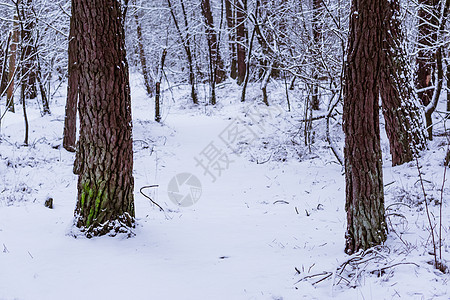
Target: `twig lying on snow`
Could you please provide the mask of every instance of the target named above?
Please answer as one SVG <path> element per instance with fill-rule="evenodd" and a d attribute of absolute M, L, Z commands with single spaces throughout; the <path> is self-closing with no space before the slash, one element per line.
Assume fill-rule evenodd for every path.
<path fill-rule="evenodd" d="M 164 212 L 164 210 L 159 204 L 154 201 L 147 195 L 143 193 L 143 190 L 147 188 L 154 188 L 160 186 L 158 185 L 148 185 L 150 186 L 145 186 L 141 187 L 140 192 L 142 195 L 148 199 L 162 211 Z"/>
<path fill-rule="evenodd" d="M 402 265 L 412 265 L 419 267 L 416 263 L 410 262 L 402 262 L 392 263 L 392 260 L 388 261 L 387 256 L 381 252 L 382 247 L 376 247 L 363 251 L 362 251 L 345 258 L 342 262 L 341 261 L 333 272 L 327 271 L 315 274 L 304 275 L 302 278 L 295 283 L 296 284 L 303 281 L 310 281 L 313 286 L 331 278 L 331 294 L 333 291 L 333 287 L 339 285 L 343 282 L 349 287 L 354 288 L 359 285 L 360 279 L 364 274 L 375 274 L 378 276 L 382 276 L 386 270 Z M 317 277 L 322 277 L 319 279 L 312 282 L 309 280 Z M 296 273 L 301 274 L 299 269 L 295 267 Z"/>

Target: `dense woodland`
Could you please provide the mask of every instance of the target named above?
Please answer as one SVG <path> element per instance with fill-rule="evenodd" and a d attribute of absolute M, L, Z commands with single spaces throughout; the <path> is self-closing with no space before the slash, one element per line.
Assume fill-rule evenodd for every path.
<path fill-rule="evenodd" d="M 298 119 L 298 133 L 292 133 L 292 148 L 312 154 L 319 138 L 345 173 L 345 191 L 346 231 L 341 247 L 347 255 L 354 255 L 384 244 L 389 237 L 385 191 L 381 138 L 385 134 L 389 143 L 390 163 L 394 166 L 408 165 L 418 170 L 417 180 L 424 183 L 418 160 L 434 149 L 433 139 L 445 140 L 449 134 L 445 126 L 450 110 L 450 30 L 449 18 L 450 0 L 306 0 L 71 0 L 20 0 L 0 2 L 0 62 L 1 122 L 20 112 L 24 120 L 23 148 L 30 147 L 29 131 L 33 129 L 27 118 L 27 110 L 38 108 L 42 117 L 52 115 L 56 94 L 66 94 L 64 125 L 61 147 L 75 155 L 73 171 L 78 177 L 74 226 L 86 237 L 123 233 L 133 236 L 136 224 L 134 196 L 140 187 L 135 186 L 133 174 L 132 98 L 129 74 L 138 74 L 148 102 L 153 102 L 154 111 L 147 111 L 149 132 L 164 122 L 166 100 L 189 109 L 204 108 L 222 110 L 228 103 L 219 95 L 230 86 L 237 86 L 241 103 L 257 102 L 260 107 L 282 106 L 284 113 Z M 433 267 L 445 273 L 449 270 L 442 253 L 442 207 L 446 205 L 441 197 L 437 204 L 441 214 L 432 218 L 426 206 Z M 188 91 L 182 99 L 174 99 L 173 90 L 180 87 Z M 323 135 L 316 134 L 317 122 L 323 125 Z M 448 166 L 450 153 L 448 149 L 443 164 Z M 448 147 L 448 142 L 442 142 L 440 147 Z"/>

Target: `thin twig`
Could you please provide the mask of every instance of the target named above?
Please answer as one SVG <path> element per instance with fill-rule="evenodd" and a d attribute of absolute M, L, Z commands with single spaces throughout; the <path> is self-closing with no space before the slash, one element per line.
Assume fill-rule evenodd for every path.
<path fill-rule="evenodd" d="M 423 182 L 422 174 L 420 169 L 418 160 L 417 155 L 415 158 L 418 171 L 419 175 L 419 179 L 424 197 L 425 206 L 431 234 L 433 246 L 433 252 L 435 263 L 435 267 L 437 268 L 438 267 L 437 256 L 435 240 L 434 231 L 434 227 L 433 227 L 430 214 L 427 201 L 426 194 Z"/>
<path fill-rule="evenodd" d="M 140 192 L 142 195 L 148 199 L 162 211 L 164 212 L 164 209 L 157 203 L 153 200 L 147 195 L 143 193 L 143 190 L 147 188 L 154 188 L 160 186 L 158 185 L 147 185 L 149 186 L 145 186 L 141 187 Z"/>

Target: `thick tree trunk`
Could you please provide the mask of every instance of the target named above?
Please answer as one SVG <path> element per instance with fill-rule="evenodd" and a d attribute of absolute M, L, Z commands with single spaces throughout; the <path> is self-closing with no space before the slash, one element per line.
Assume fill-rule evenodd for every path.
<path fill-rule="evenodd" d="M 424 131 L 421 120 L 419 108 L 414 103 L 415 94 L 410 83 L 405 52 L 402 46 L 403 37 L 401 32 L 400 7 L 398 0 L 393 0 L 385 7 L 385 11 L 384 40 L 383 66 L 380 81 L 380 93 L 382 100 L 383 112 L 386 124 L 386 132 L 389 139 L 393 166 L 402 164 L 411 161 L 416 150 L 423 150 L 426 146 Z"/>
<path fill-rule="evenodd" d="M 232 6 L 232 0 L 224 0 L 225 2 L 225 9 L 227 25 L 228 33 L 228 37 L 230 57 L 230 77 L 234 79 L 238 78 L 237 77 L 237 61 L 236 44 L 235 23 L 233 15 L 234 10 L 233 8 L 234 4 L 234 0 Z"/>
<path fill-rule="evenodd" d="M 376 0 L 353 0 L 351 13 L 347 63 L 345 70 L 344 103 L 343 117 L 344 123 L 345 143 L 346 207 L 347 214 L 346 253 L 351 254 L 356 252 L 360 249 L 365 249 L 383 243 L 386 239 L 386 230 L 383 185 L 382 164 L 380 141 L 378 100 L 379 96 L 378 81 L 380 77 L 383 40 L 383 9 L 388 1 Z"/>
<path fill-rule="evenodd" d="M 246 0 L 236 0 L 236 24 L 237 28 L 236 32 L 237 48 L 237 53 L 238 75 L 237 80 L 238 84 L 242 84 L 244 82 L 247 68 L 246 67 L 246 50 L 245 52 L 247 41 L 247 36 L 245 22 L 245 18 L 246 12 L 244 7 L 246 3 Z"/>
<path fill-rule="evenodd" d="M 63 146 L 67 151 L 74 152 L 76 147 L 76 119 L 77 113 L 78 91 L 78 78 L 77 49 L 77 41 L 75 36 L 76 32 L 75 26 L 77 25 L 75 22 L 74 17 L 71 17 L 68 48 L 68 85 L 66 102 L 65 113 L 65 118 L 63 138 Z M 72 16 L 74 15 L 73 7 L 72 9 Z"/>
<path fill-rule="evenodd" d="M 74 171 L 78 176 L 78 199 L 75 212 L 75 223 L 87 236 L 108 234 L 114 235 L 118 232 L 129 232 L 129 227 L 134 225 L 135 212 L 133 195 L 134 181 L 132 174 L 133 160 L 131 118 L 131 105 L 128 68 L 126 57 L 122 14 L 119 0 L 72 0 L 74 22 L 76 31 L 75 35 L 77 53 L 76 60 L 79 67 L 79 99 L 80 133 Z"/>
<path fill-rule="evenodd" d="M 417 59 L 417 63 L 416 86 L 419 91 L 418 96 L 422 104 L 426 106 L 431 102 L 433 94 L 433 73 L 436 65 L 434 57 L 435 53 L 434 45 L 435 48 L 437 41 L 437 34 L 439 23 L 439 0 L 419 0 L 419 4 L 418 19 L 419 23 L 418 27 L 419 37 L 418 43 L 419 51 Z M 426 112 L 425 115 L 426 121 L 426 125 L 428 132 L 428 138 L 432 141 L 432 112 Z"/>

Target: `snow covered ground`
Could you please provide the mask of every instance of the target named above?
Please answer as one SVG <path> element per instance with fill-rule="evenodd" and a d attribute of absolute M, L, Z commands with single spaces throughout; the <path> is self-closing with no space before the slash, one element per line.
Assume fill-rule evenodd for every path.
<path fill-rule="evenodd" d="M 23 147 L 23 122 L 21 112 L 7 115 L 2 121 L 0 147 L 0 299 L 329 299 L 449 299 L 448 275 L 435 270 L 429 263 L 433 258 L 427 217 L 415 162 L 394 168 L 390 166 L 387 140 L 383 137 L 385 191 L 390 233 L 385 246 L 355 257 L 348 265 L 349 257 L 344 254 L 345 212 L 345 183 L 343 171 L 324 141 L 324 120 L 314 121 L 315 143 L 309 148 L 304 145 L 300 120 L 304 114 L 302 106 L 294 105 L 292 112 L 286 112 L 284 89 L 273 84 L 269 100 L 275 105 L 269 110 L 259 103 L 260 93 L 256 85 L 250 88 L 246 103 L 239 103 L 240 88 L 230 82 L 218 88 L 218 106 L 191 106 L 186 87 L 176 87 L 164 93 L 163 124 L 154 123 L 154 102 L 145 96 L 138 77 L 132 76 L 135 196 L 137 224 L 134 237 L 74 238 L 71 233 L 76 196 L 76 177 L 72 172 L 74 155 L 61 148 L 64 113 L 64 87 L 53 99 L 51 116 L 41 117 L 36 103 L 29 104 L 30 147 Z M 437 137 L 419 161 L 434 223 L 438 223 L 446 139 Z M 201 196 L 194 205 L 181 207 L 171 201 L 169 182 L 179 173 L 188 173 L 197 177 L 201 184 Z M 444 191 L 442 256 L 450 262 L 448 234 L 450 228 L 449 189 L 446 185 Z M 163 213 L 138 191 L 141 187 L 156 184 L 160 186 L 142 191 L 165 209 Z M 337 143 L 342 146 L 343 137 L 338 122 L 332 131 Z M 246 136 L 227 145 L 236 127 Z M 200 165 L 213 156 L 217 159 L 207 173 Z M 48 196 L 54 198 L 54 210 L 43 206 Z M 291 102 L 295 104 L 298 91 L 290 91 Z M 181 194 L 190 192 L 184 184 Z"/>

